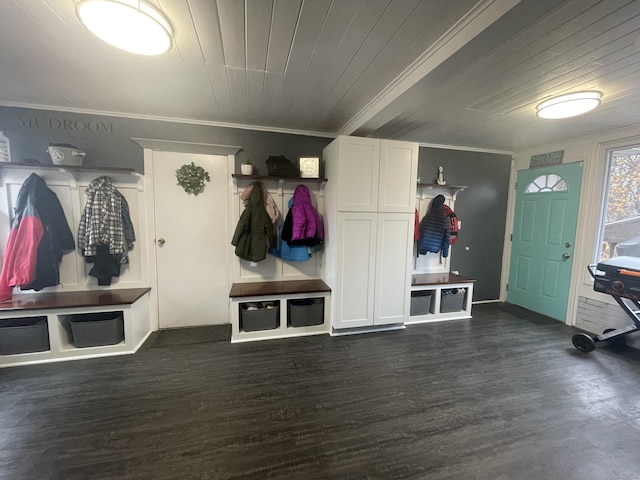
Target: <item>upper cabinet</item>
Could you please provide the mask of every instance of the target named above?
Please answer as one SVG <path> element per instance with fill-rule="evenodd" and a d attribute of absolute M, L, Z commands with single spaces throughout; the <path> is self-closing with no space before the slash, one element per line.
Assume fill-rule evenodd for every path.
<path fill-rule="evenodd" d="M 331 155 L 325 155 L 325 170 L 328 178 L 337 179 L 337 210 L 357 212 L 413 212 L 415 207 L 416 183 L 418 160 L 418 145 L 414 143 L 346 136 L 339 136 L 327 148 Z"/>
<path fill-rule="evenodd" d="M 409 142 L 380 140 L 380 172 L 378 196 L 378 212 L 396 212 L 413 213 L 415 208 L 418 162 L 418 144 Z"/>

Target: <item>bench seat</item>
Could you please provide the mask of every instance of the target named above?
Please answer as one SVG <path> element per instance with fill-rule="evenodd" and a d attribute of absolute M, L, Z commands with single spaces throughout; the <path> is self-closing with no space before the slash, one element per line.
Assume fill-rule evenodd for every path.
<path fill-rule="evenodd" d="M 150 288 L 134 288 L 132 289 L 122 289 L 91 291 L 57 292 L 49 292 L 26 294 L 17 294 L 13 296 L 12 300 L 0 303 L 0 312 L 4 312 L 20 310 L 42 310 L 66 308 L 75 308 L 99 306 L 128 305 L 133 304 L 150 290 Z"/>

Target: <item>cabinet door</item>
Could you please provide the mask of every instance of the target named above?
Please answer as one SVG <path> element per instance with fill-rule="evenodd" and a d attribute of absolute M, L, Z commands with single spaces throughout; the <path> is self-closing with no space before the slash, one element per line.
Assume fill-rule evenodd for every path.
<path fill-rule="evenodd" d="M 386 140 L 382 140 L 380 148 L 380 171 L 378 201 L 378 212 L 402 212 L 409 213 L 414 212 L 416 200 L 416 194 L 418 159 L 418 145 L 415 143 Z"/>
<path fill-rule="evenodd" d="M 345 136 L 339 137 L 338 186 L 338 200 L 337 209 L 341 211 L 362 212 L 375 212 L 378 208 L 379 162 L 380 146 L 380 140 Z"/>
<path fill-rule="evenodd" d="M 377 214 L 367 213 L 345 213 L 339 212 L 337 216 L 337 256 L 336 287 L 332 293 L 333 312 L 332 325 L 335 329 L 368 326 L 373 324 L 375 261 L 376 249 L 376 220 Z"/>
<path fill-rule="evenodd" d="M 402 323 L 409 319 L 410 309 L 411 258 L 414 223 L 413 214 L 398 214 L 382 213 L 378 215 L 376 261 L 375 301 L 374 325 Z"/>

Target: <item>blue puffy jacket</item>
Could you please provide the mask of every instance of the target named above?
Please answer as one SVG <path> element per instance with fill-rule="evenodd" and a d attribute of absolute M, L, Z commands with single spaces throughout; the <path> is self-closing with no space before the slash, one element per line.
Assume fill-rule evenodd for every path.
<path fill-rule="evenodd" d="M 445 197 L 442 195 L 437 195 L 433 200 L 428 213 L 425 216 L 420 223 L 420 229 L 419 252 L 422 256 L 428 252 L 435 253 L 441 252 L 444 258 L 448 257 L 450 242 L 450 224 L 448 219 L 444 212 L 444 206 Z"/>

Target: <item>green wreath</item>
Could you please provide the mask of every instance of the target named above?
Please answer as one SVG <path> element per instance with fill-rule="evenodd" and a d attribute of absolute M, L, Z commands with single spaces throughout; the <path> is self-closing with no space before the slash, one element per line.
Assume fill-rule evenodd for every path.
<path fill-rule="evenodd" d="M 176 170 L 176 177 L 179 185 L 182 186 L 187 193 L 196 195 L 196 196 L 204 191 L 205 181 L 210 183 L 210 175 L 202 167 L 198 166 L 197 167 L 192 161 L 191 164 L 185 164 Z"/>

